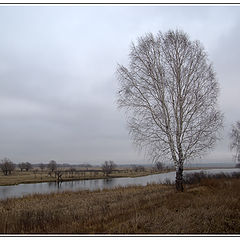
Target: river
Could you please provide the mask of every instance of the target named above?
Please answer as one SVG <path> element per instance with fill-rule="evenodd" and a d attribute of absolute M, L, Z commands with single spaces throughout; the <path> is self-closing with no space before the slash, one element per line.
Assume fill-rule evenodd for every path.
<path fill-rule="evenodd" d="M 167 179 L 173 183 L 175 179 L 175 172 L 167 172 L 169 173 L 164 173 L 145 176 L 132 178 L 128 177 L 129 178 L 115 178 L 105 179 L 83 180 L 67 181 L 59 184 L 55 182 L 38 183 L 28 184 L 23 184 L 7 186 L 0 186 L 0 199 L 3 199 L 15 197 L 21 197 L 28 194 L 33 194 L 38 193 L 42 194 L 46 193 L 66 191 L 91 190 L 94 190 L 108 188 L 113 188 L 119 186 L 140 185 L 144 186 L 151 183 L 163 183 Z M 191 173 L 203 171 L 209 174 L 221 173 L 222 172 L 227 174 L 235 172 L 240 172 L 240 169 L 234 168 L 230 169 L 220 169 L 198 170 L 185 170 L 184 173 Z"/>

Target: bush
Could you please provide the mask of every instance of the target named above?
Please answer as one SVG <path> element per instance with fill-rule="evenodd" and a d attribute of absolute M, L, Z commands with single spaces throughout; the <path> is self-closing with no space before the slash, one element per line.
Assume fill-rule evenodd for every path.
<path fill-rule="evenodd" d="M 204 179 L 215 179 L 232 178 L 240 178 L 240 172 L 236 172 L 225 174 L 227 173 L 220 172 L 222 173 L 213 174 L 209 174 L 205 172 L 201 171 L 202 172 L 197 172 L 184 175 L 183 180 L 185 185 L 186 184 L 194 184 L 199 183 Z"/>

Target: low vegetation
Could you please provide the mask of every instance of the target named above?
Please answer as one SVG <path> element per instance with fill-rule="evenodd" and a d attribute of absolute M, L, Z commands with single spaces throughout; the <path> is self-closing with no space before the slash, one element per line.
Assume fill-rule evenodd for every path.
<path fill-rule="evenodd" d="M 232 179 L 227 175 L 222 175 L 215 178 L 204 177 L 196 182 L 197 174 L 191 178 L 188 178 L 189 184 L 185 184 L 185 192 L 176 192 L 174 185 L 169 185 L 153 184 L 145 186 L 139 186 L 121 187 L 109 190 L 87 191 L 56 193 L 41 195 L 37 194 L 20 198 L 16 198 L 0 201 L 0 233 L 55 233 L 59 234 L 64 233 L 92 233 L 135 234 L 139 233 L 168 234 L 193 233 L 191 234 L 230 233 L 240 233 L 240 193 L 239 189 L 240 181 L 239 175 L 235 175 Z"/>
<path fill-rule="evenodd" d="M 226 173 L 222 172 L 215 174 L 208 174 L 203 171 L 198 172 L 185 174 L 184 179 L 185 180 L 183 180 L 185 184 L 194 184 L 201 183 L 204 181 L 214 179 L 225 179 L 240 178 L 240 172 Z"/>

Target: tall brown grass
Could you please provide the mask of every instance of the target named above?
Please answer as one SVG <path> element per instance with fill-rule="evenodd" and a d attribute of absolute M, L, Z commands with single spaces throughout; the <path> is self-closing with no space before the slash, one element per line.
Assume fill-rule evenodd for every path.
<path fill-rule="evenodd" d="M 51 233 L 55 233 L 59 234 L 64 233 L 92 233 L 133 234 L 140 233 L 173 234 L 185 233 L 192 234 L 229 233 L 240 233 L 240 179 L 235 178 L 207 179 L 207 178 L 195 184 L 185 186 L 185 192 L 181 193 L 175 192 L 174 186 L 168 185 L 153 184 L 145 186 L 139 186 L 121 187 L 109 190 L 69 192 L 27 196 L 25 197 L 0 201 L 0 233 L 38 233 L 42 234 Z"/>

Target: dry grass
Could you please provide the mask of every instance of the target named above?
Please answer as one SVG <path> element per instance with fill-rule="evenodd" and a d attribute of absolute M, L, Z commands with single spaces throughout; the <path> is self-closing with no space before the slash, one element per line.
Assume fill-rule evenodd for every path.
<path fill-rule="evenodd" d="M 46 171 L 42 172 L 39 172 L 35 174 L 31 170 L 27 172 L 28 171 L 23 171 L 23 172 L 16 170 L 10 175 L 5 176 L 1 171 L 0 174 L 0 184 L 1 186 L 6 185 L 13 185 L 23 183 L 27 183 L 42 182 L 51 181 L 55 181 L 55 178 L 53 177 L 48 176 L 48 174 Z"/>
<path fill-rule="evenodd" d="M 93 192 L 88 191 L 57 193 L 45 195 L 35 195 L 19 198 L 0 201 L 0 233 L 7 233 L 86 233 L 118 233 L 122 234 L 141 233 L 171 234 L 188 233 L 200 234 L 219 233 L 240 233 L 240 190 L 239 192 L 240 179 L 224 179 L 204 179 L 198 184 L 185 186 L 185 192 L 181 193 L 176 193 L 173 186 L 169 185 L 152 184 L 145 187 L 141 186 L 123 187 L 110 190 L 95 191 Z"/>

